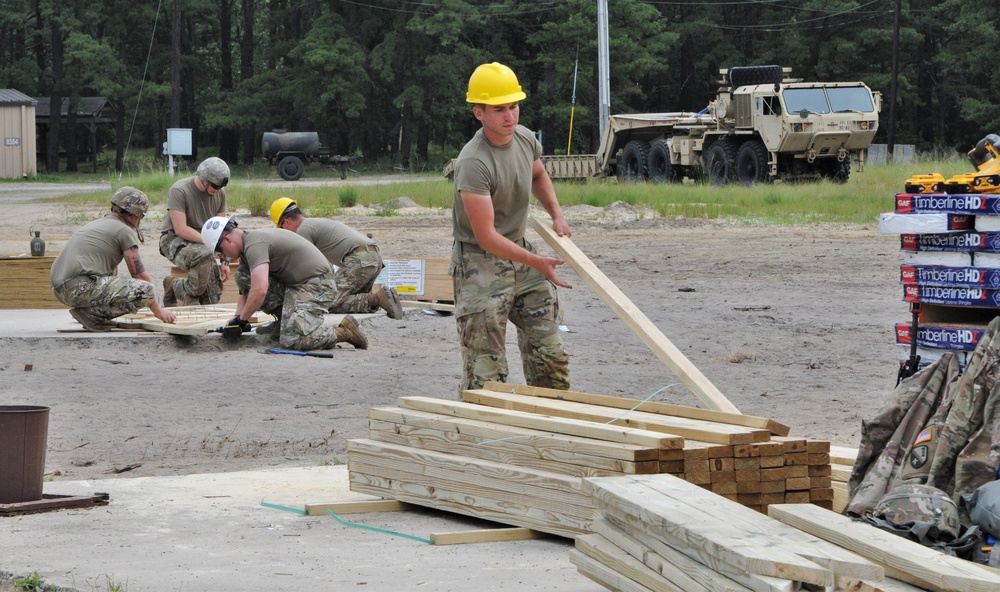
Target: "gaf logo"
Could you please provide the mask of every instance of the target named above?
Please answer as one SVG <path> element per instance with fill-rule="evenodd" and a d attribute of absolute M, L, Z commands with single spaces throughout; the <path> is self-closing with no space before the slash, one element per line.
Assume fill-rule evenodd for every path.
<path fill-rule="evenodd" d="M 900 194 L 896 196 L 896 211 L 902 213 L 907 213 L 911 211 L 912 205 L 912 196 L 905 194 Z"/>
<path fill-rule="evenodd" d="M 901 281 L 904 283 L 913 283 L 916 277 L 916 270 L 912 267 L 907 267 L 905 266 L 901 268 Z"/>

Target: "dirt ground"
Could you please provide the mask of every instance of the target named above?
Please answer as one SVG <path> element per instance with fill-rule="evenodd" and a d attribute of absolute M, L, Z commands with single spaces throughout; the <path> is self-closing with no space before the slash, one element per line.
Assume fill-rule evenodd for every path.
<path fill-rule="evenodd" d="M 247 336 L 236 346 L 215 335 L 196 338 L 133 336 L 95 339 L 82 334 L 61 334 L 35 339 L 0 338 L 0 389 L 4 403 L 50 406 L 47 467 L 54 480 L 186 474 L 346 462 L 345 440 L 366 436 L 368 410 L 409 394 L 456 399 L 460 362 L 454 318 L 409 308 L 405 319 L 396 321 L 379 314 L 361 324 L 370 342 L 369 350 L 336 349 L 333 360 L 266 354 L 255 336 Z M 900 354 L 893 337 L 893 325 L 909 317 L 898 281 L 899 241 L 877 232 L 877 221 L 861 226 L 823 224 L 794 227 L 657 218 L 621 203 L 603 209 L 586 206 L 567 208 L 575 243 L 742 413 L 770 417 L 791 426 L 793 434 L 857 447 L 861 422 L 882 404 L 894 387 Z M 696 399 L 566 264 L 561 273 L 575 288 L 561 291 L 574 390 L 642 399 L 662 389 L 654 399 L 697 406 Z M 450 250 L 450 212 L 402 208 L 397 216 L 375 216 L 372 209 L 357 208 L 338 219 L 376 237 L 385 258 L 447 257 Z M 58 250 L 74 229 L 103 212 L 94 208 L 14 200 L 7 204 L 0 236 L 0 254 L 26 251 L 29 225 L 42 230 L 50 251 Z M 165 213 L 162 205 L 143 222 L 148 234 L 141 255 L 158 284 L 171 265 L 157 253 L 158 226 Z M 523 382 L 512 329 L 508 334 L 512 382 Z M 244 228 L 270 226 L 269 219 L 240 216 Z M 551 251 L 533 232 L 528 237 L 544 251 Z"/>

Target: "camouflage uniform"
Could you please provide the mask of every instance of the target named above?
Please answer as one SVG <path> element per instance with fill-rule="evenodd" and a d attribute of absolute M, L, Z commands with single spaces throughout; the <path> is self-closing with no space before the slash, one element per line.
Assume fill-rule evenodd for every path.
<path fill-rule="evenodd" d="M 337 284 L 332 270 L 322 255 L 307 240 L 297 237 L 292 248 L 303 249 L 301 258 L 312 255 L 326 271 L 296 283 L 287 283 L 278 275 L 271 273 L 268 277 L 268 290 L 259 309 L 279 319 L 278 341 L 283 348 L 301 350 L 330 349 L 337 343 L 336 327 L 323 327 L 325 316 L 338 295 Z M 271 228 L 244 232 L 245 247 L 248 235 L 258 236 L 271 235 L 280 240 L 278 247 L 270 246 L 272 263 L 276 260 L 274 248 L 288 250 L 291 239 L 284 235 L 296 236 L 286 231 Z M 234 276 L 241 295 L 247 294 L 251 284 L 251 271 L 248 264 L 242 260 Z M 279 271 L 272 265 L 272 271 Z"/>
<path fill-rule="evenodd" d="M 215 253 L 204 244 L 191 242 L 177 235 L 169 215 L 171 209 L 185 212 L 187 226 L 200 233 L 202 225 L 210 218 L 227 209 L 225 189 L 221 189 L 212 197 L 199 190 L 196 184 L 197 177 L 189 177 L 173 184 L 168 194 L 168 215 L 162 227 L 159 243 L 159 252 L 174 264 L 187 272 L 187 278 L 176 278 L 171 287 L 180 304 L 196 301 L 200 304 L 218 304 L 223 289 L 220 273 L 215 261 Z"/>
<path fill-rule="evenodd" d="M 331 264 L 337 266 L 336 281 L 339 295 L 328 312 L 337 313 L 371 313 L 379 310 L 379 306 L 370 304 L 369 294 L 384 265 L 376 243 L 360 232 L 342 223 L 332 220 L 313 218 L 304 218 L 295 232 L 310 241 L 321 251 Z"/>
<path fill-rule="evenodd" d="M 506 355 L 506 327 L 509 319 L 518 329 L 518 341 L 525 378 L 528 385 L 569 390 L 569 359 L 563 348 L 560 331 L 561 313 L 556 288 L 537 270 L 529 266 L 498 258 L 469 243 L 455 242 L 449 272 L 452 277 L 456 302 L 455 314 L 463 353 L 463 377 L 460 390 L 481 388 L 486 381 L 506 381 L 509 372 Z M 521 245 L 534 253 L 534 249 L 526 240 Z"/>
<path fill-rule="evenodd" d="M 128 249 L 138 247 L 137 231 L 113 214 L 89 223 L 75 232 L 53 263 L 50 272 L 50 280 L 53 292 L 59 301 L 73 308 L 96 325 L 101 325 L 121 315 L 131 313 L 149 304 L 155 296 L 154 285 L 145 281 L 117 276 L 117 268 Z"/>
<path fill-rule="evenodd" d="M 1000 370 L 1000 316 L 989 324 L 964 373 L 959 375 L 957 362 L 951 353 L 944 354 L 941 359 L 903 382 L 896 388 L 893 398 L 871 421 L 863 422 L 862 442 L 849 485 L 851 501 L 847 509 L 850 514 L 861 515 L 871 510 L 883 494 L 900 484 L 925 484 L 942 490 L 955 500 L 996 478 L 1000 460 L 1000 386 L 997 381 Z M 969 522 L 962 508 L 962 523 Z"/>

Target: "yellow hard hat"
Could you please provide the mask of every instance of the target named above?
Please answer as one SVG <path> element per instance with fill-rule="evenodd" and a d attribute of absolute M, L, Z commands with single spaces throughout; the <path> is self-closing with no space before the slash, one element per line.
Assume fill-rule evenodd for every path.
<path fill-rule="evenodd" d="M 280 227 L 279 223 L 282 215 L 289 205 L 297 205 L 297 201 L 287 197 L 282 197 L 275 200 L 270 207 L 270 216 L 276 227 Z"/>
<path fill-rule="evenodd" d="M 510 68 L 497 62 L 481 65 L 475 70 L 469 80 L 467 96 L 467 102 L 476 104 L 501 105 L 524 100 L 526 96 L 518 82 L 516 75 Z"/>

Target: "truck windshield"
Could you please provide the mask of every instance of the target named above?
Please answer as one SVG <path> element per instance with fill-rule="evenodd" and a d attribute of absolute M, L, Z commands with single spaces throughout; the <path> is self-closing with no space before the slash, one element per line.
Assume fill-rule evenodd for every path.
<path fill-rule="evenodd" d="M 784 90 L 782 94 L 785 104 L 787 113 L 796 113 L 806 110 L 810 112 L 821 114 L 830 113 L 830 107 L 823 89 L 821 88 L 792 88 Z"/>
<path fill-rule="evenodd" d="M 871 94 L 863 87 L 828 87 L 827 92 L 834 112 L 874 112 L 874 107 L 872 101 Z"/>
<path fill-rule="evenodd" d="M 797 113 L 806 110 L 811 113 L 824 114 L 831 113 L 854 112 L 871 113 L 875 110 L 871 95 L 865 87 L 828 87 L 824 88 L 793 88 L 785 89 L 782 94 L 788 113 Z"/>

